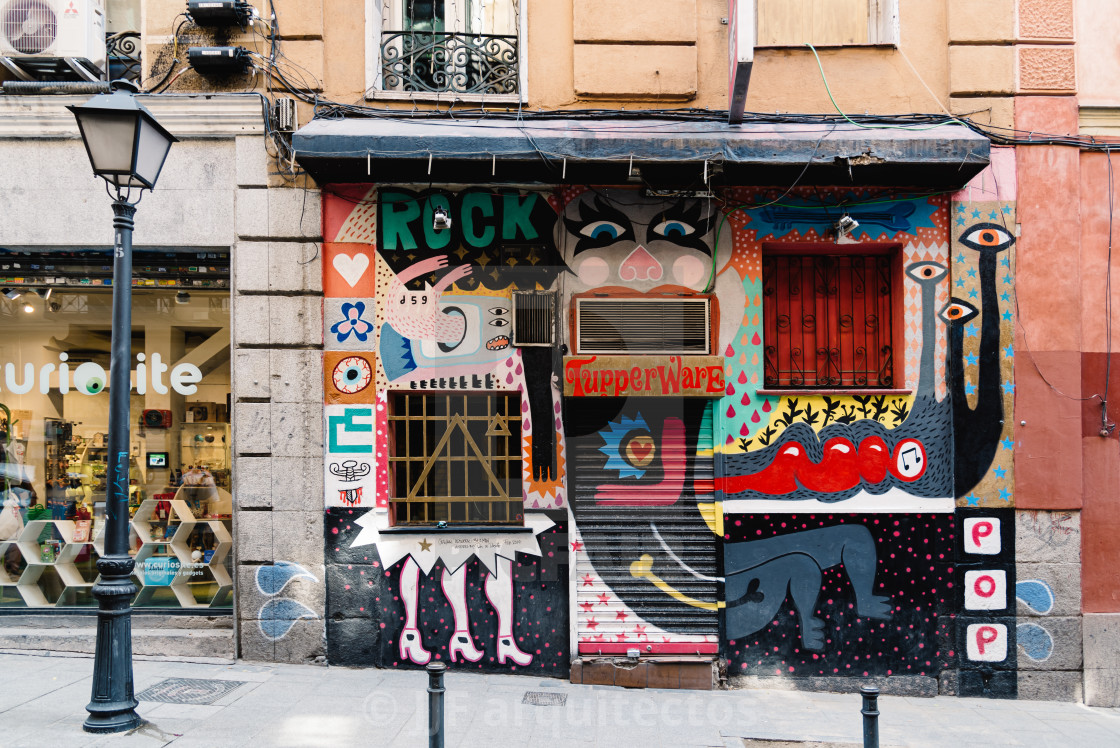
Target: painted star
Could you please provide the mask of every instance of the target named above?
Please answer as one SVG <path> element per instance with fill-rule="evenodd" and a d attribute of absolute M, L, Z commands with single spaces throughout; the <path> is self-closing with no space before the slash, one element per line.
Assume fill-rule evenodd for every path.
<path fill-rule="evenodd" d="M 975 390 L 976 390 L 975 385 L 971 382 L 966 382 L 964 387 L 966 395 L 970 395 L 974 394 Z"/>
<path fill-rule="evenodd" d="M 963 278 L 957 278 L 955 282 L 956 286 L 959 288 L 964 288 L 965 284 Z"/>
<path fill-rule="evenodd" d="M 1010 501 L 1011 497 L 1010 491 L 1006 488 L 1000 488 L 999 491 L 1000 499 L 1003 501 Z"/>
<path fill-rule="evenodd" d="M 957 211 L 962 214 L 965 210 L 965 206 L 963 204 L 959 203 L 957 205 Z"/>
<path fill-rule="evenodd" d="M 620 620 L 625 621 L 628 615 L 625 611 L 619 610 L 616 614 L 616 620 Z"/>
<path fill-rule="evenodd" d="M 1012 278 L 1009 273 L 1004 275 L 1006 276 L 1003 276 L 1002 280 L 1005 284 L 1010 285 L 1012 282 Z"/>
<path fill-rule="evenodd" d="M 959 216 L 956 220 L 957 225 L 960 226 L 964 226 L 966 222 L 964 218 Z"/>
<path fill-rule="evenodd" d="M 977 269 L 975 268 L 968 268 L 967 272 L 969 277 L 972 278 L 976 278 L 977 276 Z"/>
<path fill-rule="evenodd" d="M 427 539 L 423 539 L 418 543 L 422 551 L 430 551 L 432 543 L 425 540 Z"/>
<path fill-rule="evenodd" d="M 1011 209 L 1010 205 L 1004 205 L 1001 210 L 1005 214 L 1010 214 L 1011 210 Z"/>
<path fill-rule="evenodd" d="M 989 219 L 991 220 L 995 220 L 998 218 L 998 214 L 994 210 L 989 213 Z"/>
<path fill-rule="evenodd" d="M 956 260 L 959 263 L 964 263 L 966 258 L 965 257 L 962 253 L 958 253 Z"/>
<path fill-rule="evenodd" d="M 638 634 L 642 636 L 646 636 L 646 631 L 647 626 L 640 625 L 636 625 L 634 631 L 637 635 Z"/>
<path fill-rule="evenodd" d="M 970 290 L 968 294 L 969 298 L 974 299 L 978 298 L 978 292 L 976 288 Z"/>
<path fill-rule="evenodd" d="M 583 549 L 583 543 L 577 540 L 570 543 L 572 552 L 577 552 Z"/>
<path fill-rule="evenodd" d="M 1009 358 L 1013 357 L 1013 349 L 1012 345 L 1008 345 L 1004 350 L 1004 355 Z"/>
<path fill-rule="evenodd" d="M 598 596 L 599 604 L 604 605 L 608 605 L 610 601 L 610 597 L 608 593 L 603 593 Z"/>
<path fill-rule="evenodd" d="M 587 623 L 587 627 L 591 629 L 595 629 L 599 624 L 594 617 L 589 617 Z"/>
<path fill-rule="evenodd" d="M 968 504 L 968 506 L 978 506 L 981 499 L 973 494 L 968 495 L 970 496 L 965 497 Z"/>
<path fill-rule="evenodd" d="M 1014 445 L 1014 440 L 1009 437 L 1001 440 L 1000 441 L 1001 446 L 1005 449 L 1009 450 L 1013 449 Z"/>
<path fill-rule="evenodd" d="M 1010 302 L 1010 294 L 1007 290 L 1000 295 L 1001 300 L 1006 302 Z"/>
<path fill-rule="evenodd" d="M 975 324 L 968 324 L 965 328 L 965 332 L 966 336 L 971 337 L 975 337 L 979 334 L 977 328 Z"/>
<path fill-rule="evenodd" d="M 974 209 L 972 213 L 972 217 L 977 219 L 981 217 L 981 213 L 978 209 Z"/>
<path fill-rule="evenodd" d="M 587 586 L 590 587 L 594 585 L 594 578 L 589 574 L 583 577 L 582 580 L 583 586 Z"/>
<path fill-rule="evenodd" d="M 1010 310 L 1006 310 L 1002 312 L 1002 318 L 1007 321 L 1010 321 L 1012 318 L 1012 313 Z"/>
<path fill-rule="evenodd" d="M 1013 394 L 1015 385 L 1012 383 L 1005 383 L 1001 385 L 1001 386 L 1005 394 Z"/>
<path fill-rule="evenodd" d="M 1005 477 L 1007 470 L 1002 466 L 997 466 L 993 471 L 996 477 L 1002 479 Z"/>
<path fill-rule="evenodd" d="M 582 602 L 578 604 L 584 612 L 592 612 L 593 608 L 593 603 L 589 602 Z"/>
<path fill-rule="evenodd" d="M 1009 259 L 1008 257 L 1005 257 L 1001 259 L 1000 263 L 1003 267 L 1010 268 L 1010 264 Z"/>
<path fill-rule="evenodd" d="M 965 359 L 968 365 L 976 365 L 978 362 L 978 357 L 976 354 L 969 352 L 971 353 L 965 354 Z"/>

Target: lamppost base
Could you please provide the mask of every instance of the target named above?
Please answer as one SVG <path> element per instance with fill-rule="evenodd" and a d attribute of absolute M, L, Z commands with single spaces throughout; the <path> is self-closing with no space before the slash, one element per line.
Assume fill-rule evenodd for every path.
<path fill-rule="evenodd" d="M 101 734 L 119 733 L 135 729 L 143 723 L 143 719 L 131 708 L 123 712 L 100 714 L 90 714 L 82 725 L 83 730 L 88 733 Z"/>

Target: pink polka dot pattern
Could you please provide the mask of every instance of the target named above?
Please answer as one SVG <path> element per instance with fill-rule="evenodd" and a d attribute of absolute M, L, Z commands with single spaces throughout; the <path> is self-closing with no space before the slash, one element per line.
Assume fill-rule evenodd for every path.
<path fill-rule="evenodd" d="M 762 630 L 728 642 L 727 651 L 731 673 L 758 675 L 829 676 L 867 676 L 910 675 L 934 676 L 955 663 L 953 636 L 953 612 L 955 607 L 953 541 L 956 530 L 953 514 L 877 515 L 828 514 L 773 515 L 735 515 L 725 517 L 725 541 L 740 542 L 843 524 L 858 523 L 867 526 L 875 541 L 877 560 L 873 593 L 890 597 L 892 609 L 890 620 L 863 619 L 856 611 L 852 587 L 842 566 L 823 570 L 821 591 L 813 615 L 824 622 L 825 647 L 817 653 L 803 648 L 797 612 L 788 596 L 775 618 Z"/>

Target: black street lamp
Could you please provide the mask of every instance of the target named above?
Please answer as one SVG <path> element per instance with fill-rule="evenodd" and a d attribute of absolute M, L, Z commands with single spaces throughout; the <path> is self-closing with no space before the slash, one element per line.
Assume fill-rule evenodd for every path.
<path fill-rule="evenodd" d="M 83 729 L 93 733 L 113 733 L 133 729 L 141 724 L 133 684 L 130 598 L 137 592 L 130 578 L 135 564 L 128 552 L 128 493 L 129 489 L 132 250 L 133 215 L 144 189 L 153 189 L 172 143 L 178 141 L 132 96 L 138 89 L 119 80 L 112 85 L 112 93 L 95 96 L 83 105 L 66 107 L 74 114 L 95 175 L 104 178 L 113 200 L 114 251 L 109 403 L 106 516 L 103 556 L 96 562 L 100 577 L 92 590 L 99 603 L 92 695 Z"/>

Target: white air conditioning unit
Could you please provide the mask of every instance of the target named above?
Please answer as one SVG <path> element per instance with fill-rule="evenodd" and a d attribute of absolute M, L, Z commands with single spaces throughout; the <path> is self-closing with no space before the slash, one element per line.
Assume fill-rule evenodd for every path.
<path fill-rule="evenodd" d="M 106 65 L 105 18 L 103 0 L 0 0 L 0 57 L 6 57 L 25 70 L 47 69 L 44 64 L 53 60 L 62 61 L 82 78 L 90 79 L 94 68 L 99 78 Z M 76 69 L 76 65 L 83 68 L 86 72 Z"/>
<path fill-rule="evenodd" d="M 615 355 L 651 355 L 655 354 L 708 355 L 712 354 L 711 298 L 706 296 L 680 297 L 637 296 L 633 297 L 577 297 L 575 305 L 576 352 Z"/>

